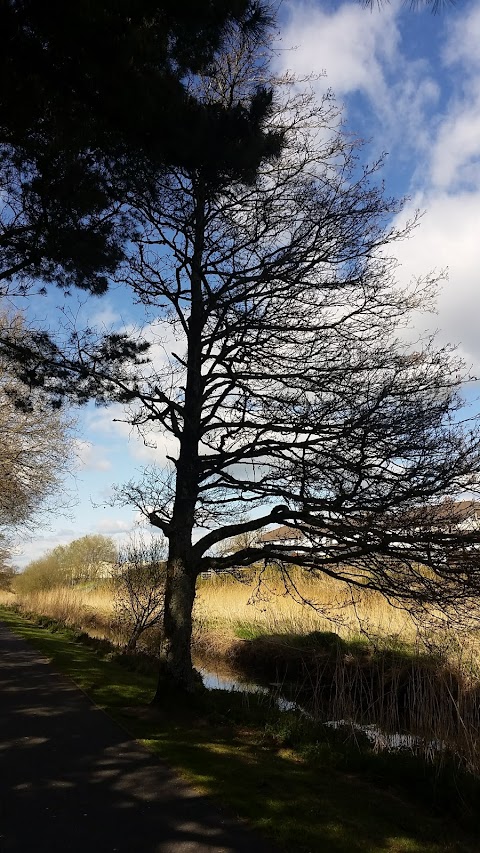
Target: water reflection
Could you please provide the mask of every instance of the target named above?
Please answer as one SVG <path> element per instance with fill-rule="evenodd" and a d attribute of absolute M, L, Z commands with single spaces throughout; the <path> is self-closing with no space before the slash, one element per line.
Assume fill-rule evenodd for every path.
<path fill-rule="evenodd" d="M 221 675 L 220 673 L 209 670 L 202 666 L 196 668 L 202 678 L 204 686 L 209 690 L 222 690 L 230 692 L 235 692 L 258 693 L 268 694 L 269 691 L 259 685 L 249 682 L 244 682 L 237 678 L 230 676 Z"/>
<path fill-rule="evenodd" d="M 444 749 L 446 745 L 437 740 L 426 741 L 419 736 L 411 734 L 395 732 L 393 733 L 386 733 L 373 724 L 361 724 L 346 720 L 332 720 L 325 723 L 326 726 L 336 729 L 346 727 L 364 734 L 373 746 L 375 751 L 384 751 L 395 752 L 406 750 L 413 752 L 417 752 L 420 747 L 428 756 L 432 757 L 438 752 Z"/>
<path fill-rule="evenodd" d="M 201 676 L 205 687 L 209 690 L 222 690 L 230 692 L 238 692 L 265 696 L 270 698 L 279 710 L 285 711 L 294 710 L 310 717 L 310 715 L 296 703 L 277 694 L 279 684 L 273 683 L 267 687 L 248 681 L 244 681 L 238 676 L 221 674 L 217 671 L 212 671 L 201 665 L 197 665 L 197 670 Z"/>

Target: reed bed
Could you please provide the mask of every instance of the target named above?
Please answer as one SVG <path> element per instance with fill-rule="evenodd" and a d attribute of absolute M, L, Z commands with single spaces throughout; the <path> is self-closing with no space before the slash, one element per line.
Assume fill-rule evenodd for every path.
<path fill-rule="evenodd" d="M 252 578 L 249 583 L 238 581 L 228 576 L 222 576 L 204 580 L 199 583 L 195 608 L 195 618 L 202 625 L 217 632 L 245 636 L 260 634 L 306 634 L 316 631 L 334 631 L 344 638 L 373 634 L 410 641 L 416 637 L 417 627 L 411 615 L 405 610 L 391 605 L 379 593 L 367 592 L 353 596 L 341 583 L 329 578 L 313 579 L 303 572 L 291 574 L 289 588 L 277 577 L 270 573 L 259 585 L 258 578 Z"/>
<path fill-rule="evenodd" d="M 23 614 L 33 614 L 51 619 L 72 628 L 82 630 L 97 638 L 106 639 L 111 639 L 114 619 L 113 596 L 111 588 L 107 585 L 99 588 L 73 587 L 56 587 L 50 590 L 26 592 L 12 596 L 12 602 Z"/>
<path fill-rule="evenodd" d="M 313 579 L 301 572 L 291 577 L 294 587 L 287 591 L 281 580 L 271 572 L 259 586 L 256 576 L 240 582 L 229 575 L 200 579 L 194 609 L 194 641 L 205 647 L 210 646 L 213 655 L 216 645 L 222 654 L 234 639 L 254 639 L 265 635 L 299 637 L 320 632 L 332 632 L 348 642 L 360 638 L 377 647 L 395 648 L 408 646 L 414 653 L 429 651 L 448 659 L 452 664 L 476 675 L 480 668 L 480 631 L 459 635 L 454 630 L 433 632 L 420 624 L 409 612 L 386 601 L 380 594 L 369 591 L 352 596 L 344 585 L 331 579 Z M 116 630 L 113 585 L 107 582 L 101 585 L 65 586 L 42 591 L 15 593 L 0 590 L 0 603 L 17 606 L 21 612 L 41 615 L 85 631 L 99 638 L 111 639 Z"/>
<path fill-rule="evenodd" d="M 16 598 L 14 593 L 7 590 L 0 589 L 0 605 L 10 606 L 15 603 Z"/>

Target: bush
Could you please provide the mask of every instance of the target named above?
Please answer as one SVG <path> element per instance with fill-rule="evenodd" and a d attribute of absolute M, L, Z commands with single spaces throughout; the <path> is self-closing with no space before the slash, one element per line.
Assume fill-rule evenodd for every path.
<path fill-rule="evenodd" d="M 116 626 L 126 638 L 125 647 L 126 654 L 135 652 L 139 640 L 142 635 L 161 624 L 163 615 L 166 568 L 165 557 L 165 545 L 163 540 L 154 540 L 148 545 L 141 539 L 133 539 L 120 554 L 114 572 L 114 603 L 116 615 Z"/>

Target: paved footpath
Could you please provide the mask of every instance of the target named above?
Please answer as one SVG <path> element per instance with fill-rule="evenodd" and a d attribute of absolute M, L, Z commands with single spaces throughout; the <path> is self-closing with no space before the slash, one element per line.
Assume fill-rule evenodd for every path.
<path fill-rule="evenodd" d="M 128 737 L 124 730 L 99 709 L 70 681 L 57 673 L 43 656 L 0 624 L 0 853 L 158 853 L 271 853 L 271 849 L 246 829 L 225 817 L 208 799 L 191 790 L 157 759 Z"/>

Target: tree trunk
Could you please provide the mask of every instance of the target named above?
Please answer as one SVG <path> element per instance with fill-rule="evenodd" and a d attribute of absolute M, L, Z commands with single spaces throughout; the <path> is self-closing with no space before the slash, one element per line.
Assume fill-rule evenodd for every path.
<path fill-rule="evenodd" d="M 135 632 L 129 639 L 126 645 L 124 650 L 125 654 L 135 654 L 136 652 L 139 635 Z"/>
<path fill-rule="evenodd" d="M 195 595 L 196 575 L 187 565 L 185 560 L 178 557 L 168 560 L 164 612 L 164 637 L 162 653 L 162 663 L 159 680 L 155 696 L 153 701 L 158 702 L 162 700 L 165 692 L 166 682 L 172 686 L 191 693 L 197 684 L 191 658 L 192 612 Z"/>
<path fill-rule="evenodd" d="M 199 443 L 201 439 L 201 422 L 203 385 L 202 368 L 202 333 L 205 321 L 202 291 L 202 260 L 205 222 L 204 213 L 205 202 L 201 186 L 197 191 L 194 239 L 190 276 L 191 292 L 191 311 L 188 323 L 187 340 L 187 364 L 185 394 L 183 409 L 183 426 L 176 469 L 175 496 L 169 535 L 169 555 L 165 590 L 163 664 L 154 702 L 161 700 L 167 682 L 177 688 L 192 692 L 196 683 L 191 657 L 192 615 L 197 575 L 196 567 L 192 559 L 192 534 L 195 524 L 195 511 L 199 490 Z"/>

